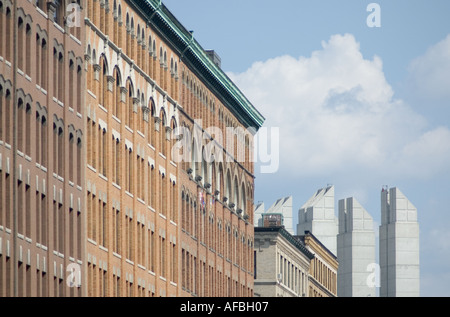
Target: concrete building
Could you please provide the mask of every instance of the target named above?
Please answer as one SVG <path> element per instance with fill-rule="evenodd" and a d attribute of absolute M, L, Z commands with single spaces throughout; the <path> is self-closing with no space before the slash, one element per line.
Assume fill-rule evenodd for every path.
<path fill-rule="evenodd" d="M 293 219 L 293 200 L 292 196 L 282 198 L 278 199 L 273 205 L 266 210 L 264 210 L 264 203 L 258 204 L 255 209 L 255 225 L 260 227 L 264 226 L 264 219 L 272 215 L 281 215 L 281 223 L 277 224 L 278 226 L 282 225 L 291 235 L 295 234 L 294 230 Z"/>
<path fill-rule="evenodd" d="M 85 118 L 84 97 L 85 83 L 84 61 L 84 26 L 75 27 L 65 22 L 66 1 L 28 1 L 0 0 L 0 297 L 45 296 L 86 296 L 86 288 L 79 287 L 84 277 L 86 208 L 85 203 L 85 134 L 84 123 Z M 80 10 L 84 9 L 84 1 L 78 1 Z"/>
<path fill-rule="evenodd" d="M 335 215 L 335 205 L 334 186 L 328 186 L 319 190 L 299 209 L 298 216 L 297 234 L 302 235 L 307 231 L 311 232 L 329 251 L 335 255 L 337 254 L 338 219 Z"/>
<path fill-rule="evenodd" d="M 383 188 L 381 195 L 381 224 L 379 230 L 380 283 L 380 297 L 416 297 L 420 295 L 420 274 L 419 251 L 419 229 L 417 209 L 398 188 Z"/>
<path fill-rule="evenodd" d="M 254 206 L 254 227 L 262 227 L 262 215 L 265 211 L 265 206 L 264 202 L 260 202 Z"/>
<path fill-rule="evenodd" d="M 339 266 L 337 278 L 338 278 L 338 297 L 376 297 L 376 288 L 374 282 L 371 278 L 372 271 L 371 267 L 376 263 L 375 254 L 375 236 L 373 220 L 370 215 L 355 198 L 339 199 L 339 233 L 337 237 L 337 255 Z"/>
<path fill-rule="evenodd" d="M 314 258 L 313 253 L 308 250 L 301 242 L 282 227 L 256 227 L 255 230 L 255 283 L 254 289 L 255 296 L 268 297 L 307 297 L 309 288 L 309 276 L 310 266 Z"/>
<path fill-rule="evenodd" d="M 339 265 L 337 258 L 321 241 L 310 232 L 306 231 L 304 235 L 295 236 L 314 256 L 311 262 L 309 274 L 309 284 L 308 297 L 337 297 L 337 273 Z"/>

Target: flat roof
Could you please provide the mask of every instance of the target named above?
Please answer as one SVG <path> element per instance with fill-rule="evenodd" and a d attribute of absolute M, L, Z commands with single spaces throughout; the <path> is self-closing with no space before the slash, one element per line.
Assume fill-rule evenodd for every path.
<path fill-rule="evenodd" d="M 294 246 L 307 256 L 310 260 L 314 258 L 314 254 L 306 248 L 306 246 L 298 239 L 292 235 L 283 227 L 255 227 L 254 229 L 255 233 L 274 232 L 278 233 L 285 238 Z"/>

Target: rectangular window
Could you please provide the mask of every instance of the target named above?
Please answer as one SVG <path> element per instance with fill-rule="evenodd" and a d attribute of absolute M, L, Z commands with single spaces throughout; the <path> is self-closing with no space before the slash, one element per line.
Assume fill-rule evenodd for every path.
<path fill-rule="evenodd" d="M 58 164 L 57 162 L 58 170 L 58 175 L 63 176 L 64 174 L 64 148 L 63 143 L 64 145 L 64 139 L 63 141 L 64 134 L 62 128 L 59 128 L 58 131 L 58 140 L 57 149 L 58 147 L 57 154 L 57 158 Z"/>
<path fill-rule="evenodd" d="M 77 159 L 76 157 L 77 163 L 76 168 L 77 184 L 80 186 L 82 186 L 82 182 L 81 182 L 83 170 L 82 169 L 82 142 L 81 138 L 78 138 L 77 141 L 76 150 L 77 154 L 76 152 Z"/>
<path fill-rule="evenodd" d="M 19 151 L 23 152 L 23 142 L 24 132 L 23 134 L 24 126 L 24 104 L 22 98 L 19 98 L 17 106 L 17 146 Z"/>
<path fill-rule="evenodd" d="M 170 213 L 171 220 L 175 222 L 176 223 L 178 223 L 178 218 L 177 220 L 178 215 L 177 208 L 177 198 L 178 200 L 176 186 L 175 182 L 170 182 L 171 186 L 171 195 L 170 200 L 171 204 Z"/>
<path fill-rule="evenodd" d="M 166 265 L 167 261 L 166 256 L 166 242 L 164 237 L 160 237 L 160 276 L 165 277 L 166 277 Z"/>
<path fill-rule="evenodd" d="M 43 89 L 47 90 L 47 80 L 48 69 L 47 71 L 49 54 L 48 51 L 48 47 L 47 43 L 45 39 L 42 39 L 41 52 L 41 59 L 40 63 L 37 64 L 40 65 L 41 72 L 40 85 Z"/>
<path fill-rule="evenodd" d="M 28 24 L 26 24 L 25 32 L 26 32 L 25 54 L 25 64 L 26 62 L 25 69 L 25 73 L 31 76 L 31 34 L 32 34 L 31 30 L 31 26 Z"/>
<path fill-rule="evenodd" d="M 99 226 L 100 232 L 100 244 L 101 246 L 108 247 L 107 239 L 108 235 L 107 237 L 108 229 L 107 231 L 108 226 L 107 217 L 107 212 L 106 203 L 100 200 L 99 205 L 99 218 L 100 222 Z"/>
<path fill-rule="evenodd" d="M 177 262 L 178 258 L 177 257 L 177 249 L 175 244 L 171 243 L 171 253 L 170 266 L 171 275 L 170 273 L 171 279 L 172 282 L 177 283 L 178 268 L 177 267 L 178 263 Z"/>
<path fill-rule="evenodd" d="M 73 257 L 74 259 L 75 255 L 75 228 L 76 230 L 75 223 L 75 218 L 73 210 L 73 208 L 69 208 L 68 218 L 69 222 L 69 256 Z"/>
<path fill-rule="evenodd" d="M 40 221 L 41 231 L 41 244 L 47 246 L 48 244 L 48 226 L 47 222 L 49 214 L 48 212 L 47 199 L 46 195 L 42 194 L 41 195 L 41 217 Z"/>
<path fill-rule="evenodd" d="M 127 249 L 126 256 L 129 260 L 133 261 L 133 247 L 134 241 L 133 237 L 134 229 L 133 231 L 132 217 L 131 219 L 128 215 L 126 218 L 126 243 Z"/>
<path fill-rule="evenodd" d="M 17 190 L 17 196 L 18 196 L 17 200 L 18 208 L 17 213 L 18 229 L 18 233 L 23 234 L 24 234 L 23 226 L 24 218 L 24 206 L 23 183 L 24 182 L 20 181 L 19 182 Z M 7 212 L 11 212 L 8 209 Z"/>
<path fill-rule="evenodd" d="M 74 161 L 74 137 L 73 133 L 70 133 L 69 136 L 69 180 L 73 182 L 74 178 L 74 168 L 75 170 Z"/>
<path fill-rule="evenodd" d="M 148 234 L 149 244 L 148 246 L 149 250 L 148 255 L 149 259 L 148 260 L 148 264 L 150 271 L 154 272 L 155 270 L 155 254 L 156 256 L 155 250 L 156 252 L 155 246 L 156 248 L 155 241 L 155 235 L 154 231 L 150 230 L 149 230 Z"/>
<path fill-rule="evenodd" d="M 18 35 L 17 39 L 18 43 L 17 47 L 18 55 L 18 68 L 23 71 L 24 69 L 23 65 L 24 61 L 24 38 L 25 28 L 23 19 L 19 16 L 18 23 L 18 27 L 17 31 Z"/>
<path fill-rule="evenodd" d="M 117 153 L 118 147 L 117 149 L 118 142 L 114 137 L 113 135 L 112 142 L 112 147 L 111 145 L 112 153 L 112 178 L 114 183 L 118 184 L 118 164 L 119 162 L 117 157 Z"/>
<path fill-rule="evenodd" d="M 25 111 L 25 154 L 29 156 L 31 156 L 31 120 L 32 114 L 31 105 L 27 103 L 26 106 Z"/>
<path fill-rule="evenodd" d="M 31 237 L 31 222 L 32 224 L 31 217 L 31 211 L 32 213 L 31 206 L 31 190 L 29 185 L 25 185 L 25 234 L 27 237 Z"/>
<path fill-rule="evenodd" d="M 114 231 L 113 252 L 120 254 L 120 238 L 121 234 L 120 229 L 120 222 L 121 224 L 120 217 L 120 210 L 113 208 L 113 215 L 114 227 Z"/>
<path fill-rule="evenodd" d="M 137 260 L 138 264 L 144 265 L 145 261 L 145 231 L 144 224 L 137 222 L 137 240 L 138 238 L 137 245 L 138 246 L 137 253 L 138 258 Z"/>
<path fill-rule="evenodd" d="M 41 141 L 40 139 L 41 147 L 41 152 L 40 150 L 41 158 L 41 165 L 43 166 L 47 166 L 47 156 L 48 146 L 47 148 L 48 141 L 47 122 L 45 117 L 42 117 L 41 120 Z"/>
<path fill-rule="evenodd" d="M 133 166 L 132 151 L 130 150 L 131 151 L 127 151 L 127 174 L 127 178 L 126 176 L 127 181 L 126 186 L 127 184 L 126 189 L 129 193 L 133 193 Z"/>

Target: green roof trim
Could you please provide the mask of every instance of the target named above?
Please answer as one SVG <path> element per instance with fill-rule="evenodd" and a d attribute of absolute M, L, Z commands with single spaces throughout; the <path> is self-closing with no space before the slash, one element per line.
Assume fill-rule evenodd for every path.
<path fill-rule="evenodd" d="M 170 43 L 173 48 L 179 55 L 182 61 L 187 65 L 237 118 L 248 128 L 254 128 L 256 133 L 264 123 L 265 119 L 262 115 L 251 103 L 226 74 L 217 66 L 213 63 L 199 43 L 194 38 L 192 33 L 183 26 L 160 0 L 132 0 L 131 2 L 140 9 L 142 13 L 146 16 L 148 23 L 153 25 L 164 39 Z"/>

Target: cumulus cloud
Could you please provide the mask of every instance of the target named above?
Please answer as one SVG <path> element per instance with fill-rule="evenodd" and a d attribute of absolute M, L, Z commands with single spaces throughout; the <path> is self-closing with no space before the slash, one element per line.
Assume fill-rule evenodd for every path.
<path fill-rule="evenodd" d="M 428 100 L 436 101 L 437 100 L 447 100 L 446 106 L 448 106 L 448 101 L 450 97 L 450 91 L 449 87 L 450 83 L 450 33 L 446 38 L 429 48 L 424 55 L 421 56 L 412 61 L 408 69 L 410 75 L 409 80 L 410 90 L 417 96 L 421 96 L 421 101 Z M 428 107 L 434 104 L 440 105 L 440 103 L 428 103 L 424 105 Z"/>
<path fill-rule="evenodd" d="M 421 172 L 420 177 L 427 177 L 448 165 L 445 161 L 450 159 L 450 131 L 444 127 L 429 130 L 425 118 L 417 113 L 404 101 L 394 99 L 394 91 L 385 78 L 382 60 L 377 56 L 367 60 L 361 53 L 359 44 L 352 34 L 333 35 L 329 40 L 322 43 L 322 49 L 314 52 L 308 57 L 282 56 L 254 64 L 244 73 L 229 75 L 267 119 L 266 127 L 280 127 L 280 171 L 285 171 L 295 176 L 324 175 L 331 173 L 341 173 L 363 171 L 376 175 L 397 173 L 402 176 L 412 176 L 419 168 Z"/>

